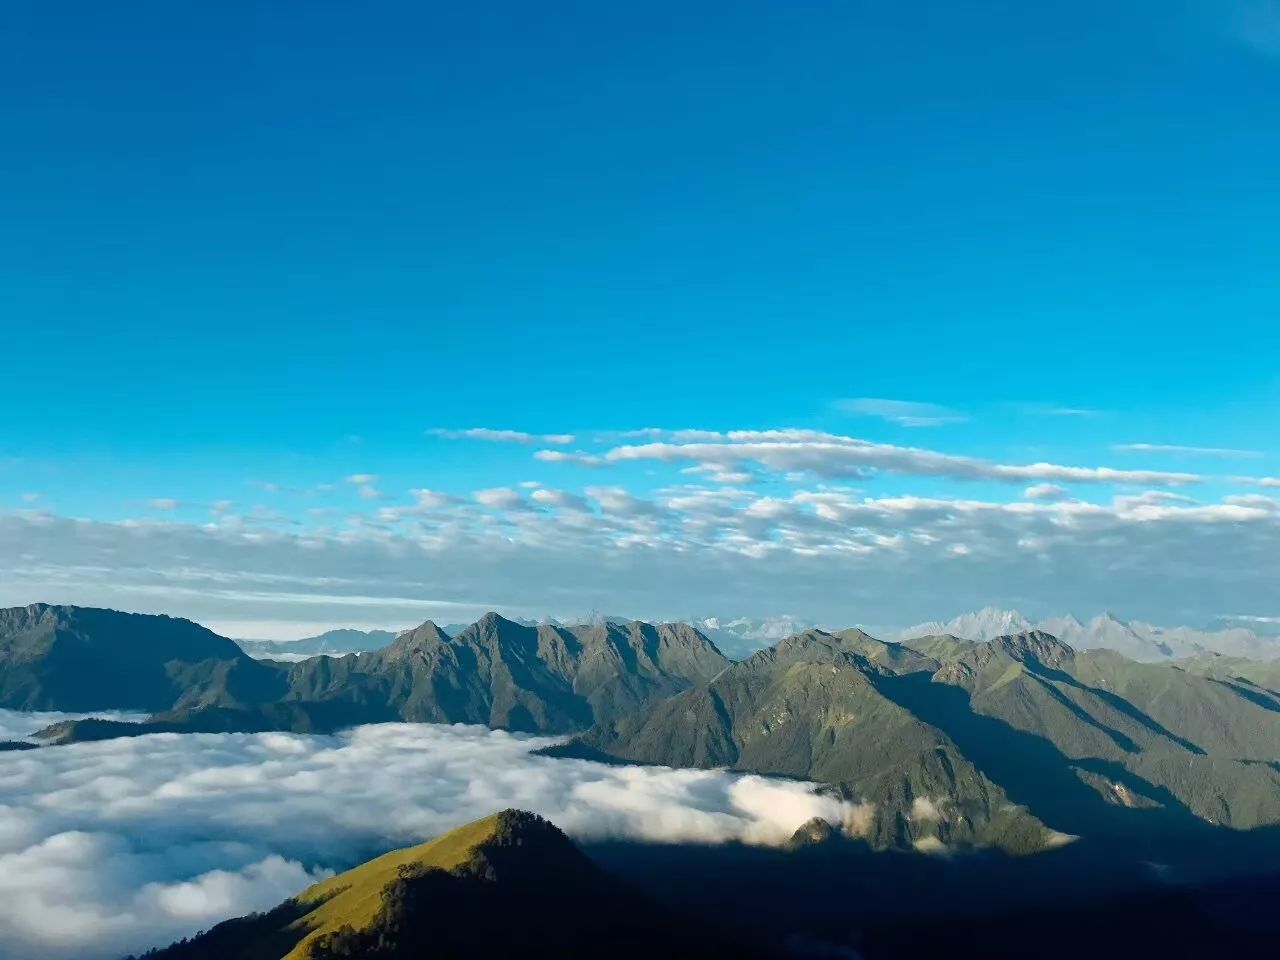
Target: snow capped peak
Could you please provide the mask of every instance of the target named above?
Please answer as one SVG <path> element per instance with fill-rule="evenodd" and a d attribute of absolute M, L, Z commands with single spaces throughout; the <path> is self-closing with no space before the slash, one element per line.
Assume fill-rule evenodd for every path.
<path fill-rule="evenodd" d="M 780 614 L 761 618 L 739 617 L 730 619 L 722 617 L 692 618 L 686 622 L 706 635 L 729 657 L 743 658 L 760 649 L 774 645 L 778 641 L 818 626 L 815 622 L 791 614 Z"/>
<path fill-rule="evenodd" d="M 960 615 L 948 621 L 932 621 L 916 625 L 901 633 L 901 638 L 948 634 L 970 640 L 989 641 L 998 637 L 1016 634 L 1033 630 L 1034 626 L 1020 611 L 986 607 L 981 610 Z"/>
<path fill-rule="evenodd" d="M 1044 618 L 1032 624 L 1017 611 L 988 607 L 979 611 L 962 614 L 948 621 L 923 623 L 899 632 L 898 640 L 935 634 L 951 634 L 964 639 L 985 642 L 1002 636 L 1037 630 L 1050 635 L 1077 650 L 1111 649 L 1138 661 L 1157 661 L 1191 656 L 1208 650 L 1255 658 L 1280 657 L 1280 638 L 1260 636 L 1256 632 L 1240 628 L 1204 631 L 1188 627 L 1160 627 L 1137 621 L 1126 621 L 1109 612 L 1095 615 L 1085 623 L 1072 614 Z"/>

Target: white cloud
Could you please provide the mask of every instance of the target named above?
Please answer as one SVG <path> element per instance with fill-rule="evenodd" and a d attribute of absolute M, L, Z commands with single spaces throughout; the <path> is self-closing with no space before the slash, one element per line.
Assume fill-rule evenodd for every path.
<path fill-rule="evenodd" d="M 375 483 L 378 478 L 376 475 L 368 473 L 358 473 L 345 477 L 346 482 L 358 486 L 366 486 Z"/>
<path fill-rule="evenodd" d="M 926 796 L 916 796 L 913 800 L 909 816 L 912 821 L 919 823 L 936 821 L 940 819 L 941 814 L 937 804 L 930 798 Z"/>
<path fill-rule="evenodd" d="M 462 499 L 456 496 L 425 488 L 419 488 L 408 491 L 416 498 L 419 507 L 425 510 L 440 510 L 461 503 Z"/>
<path fill-rule="evenodd" d="M 588 487 L 585 492 L 605 513 L 628 516 L 652 515 L 658 509 L 652 502 L 635 497 L 624 488 L 619 486 Z"/>
<path fill-rule="evenodd" d="M 464 620 L 492 608 L 523 616 L 606 608 L 654 619 L 710 609 L 757 616 L 784 606 L 827 623 L 919 621 L 919 584 L 927 583 L 933 604 L 967 609 L 975 600 L 1052 609 L 1107 608 L 1147 620 L 1209 620 L 1224 608 L 1268 613 L 1280 571 L 1280 515 L 1272 498 L 1241 493 L 1199 503 L 1161 489 L 1098 500 L 873 496 L 836 488 L 771 489 L 759 495 L 737 488 L 681 486 L 642 496 L 621 485 L 571 491 L 494 488 L 476 500 L 420 490 L 418 505 L 396 508 L 396 517 L 319 518 L 322 526 L 207 525 L 149 521 L 106 523 L 42 514 L 0 515 L 0 605 L 45 600 L 160 611 L 213 621 L 314 621 L 317 626 L 411 624 L 432 615 Z"/>
<path fill-rule="evenodd" d="M 534 489 L 529 498 L 541 506 L 580 511 L 589 509 L 587 502 L 583 497 L 566 491 L 548 488 Z"/>
<path fill-rule="evenodd" d="M 172 498 L 154 498 L 148 501 L 148 506 L 155 510 L 164 511 L 171 511 L 177 509 L 180 505 L 179 501 Z"/>
<path fill-rule="evenodd" d="M 465 439 L 504 443 L 517 443 L 521 444 L 544 443 L 556 445 L 567 445 L 574 442 L 575 436 L 571 434 L 536 434 L 507 429 L 494 429 L 479 427 L 466 429 L 431 428 L 425 432 L 429 435 L 454 440 Z"/>
<path fill-rule="evenodd" d="M 534 453 L 534 459 L 544 462 L 561 463 L 572 463 L 583 466 L 601 466 L 604 462 L 601 457 L 581 451 L 571 452 L 552 450 L 540 450 Z"/>
<path fill-rule="evenodd" d="M 1005 482 L 1046 481 L 1087 483 L 1184 484 L 1198 483 L 1202 478 L 1192 473 L 1074 466 L 1043 462 L 1028 464 L 1003 464 L 979 458 L 938 452 L 926 449 L 877 443 L 851 437 L 801 429 L 760 431 L 730 431 L 721 441 L 677 443 L 663 441 L 615 447 L 604 454 L 605 461 L 618 462 L 651 460 L 670 463 L 691 462 L 729 471 L 751 462 L 779 472 L 804 471 L 827 479 L 860 478 L 874 471 L 965 480 L 984 480 Z"/>
<path fill-rule="evenodd" d="M 1263 456 L 1260 451 L 1240 449 L 1145 443 L 1116 444 L 1111 448 L 1117 452 L 1123 452 L 1212 457 L 1235 459 L 1257 458 Z"/>
<path fill-rule="evenodd" d="M 521 494 L 517 491 L 508 487 L 501 487 L 476 491 L 472 497 L 480 504 L 486 507 L 497 509 L 516 509 L 524 506 L 525 502 Z"/>
<path fill-rule="evenodd" d="M 1058 485 L 1047 483 L 1033 484 L 1026 488 L 1023 493 L 1024 498 L 1030 500 L 1040 500 L 1044 501 L 1064 499 L 1068 494 L 1064 488 Z"/>
<path fill-rule="evenodd" d="M 867 809 L 818 794 L 810 784 L 714 771 L 615 766 L 530 756 L 530 750 L 551 742 L 476 727 L 390 724 L 359 728 L 336 736 L 260 735 L 158 735 L 0 755 L 0 956 L 26 960 L 97 960 L 165 943 L 231 916 L 270 907 L 319 878 L 394 847 L 418 842 L 497 809 L 516 807 L 539 812 L 578 838 L 622 837 L 672 841 L 779 843 L 814 815 L 857 829 Z"/>
<path fill-rule="evenodd" d="M 839 410 L 852 414 L 877 417 L 904 427 L 932 427 L 968 421 L 967 415 L 953 409 L 933 403 L 876 398 L 854 398 L 838 401 L 836 405 Z"/>

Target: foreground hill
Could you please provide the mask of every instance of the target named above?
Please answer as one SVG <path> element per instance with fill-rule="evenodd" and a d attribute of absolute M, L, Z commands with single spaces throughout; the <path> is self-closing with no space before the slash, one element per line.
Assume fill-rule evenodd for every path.
<path fill-rule="evenodd" d="M 533 814 L 509 810 L 459 828 L 427 843 L 392 852 L 313 886 L 268 913 L 227 921 L 196 937 L 145 955 L 152 960 L 199 960 L 233 957 L 249 960 L 323 960 L 340 957 L 401 958 L 470 956 L 552 958 L 691 956 L 750 958 L 757 955 L 739 944 L 716 939 L 601 870 L 553 825 Z"/>
<path fill-rule="evenodd" d="M 31 709 L 90 710 L 143 707 L 155 715 L 142 725 L 90 720 L 58 724 L 44 732 L 44 740 L 58 743 L 158 732 L 202 732 L 284 730 L 318 733 L 360 723 L 394 721 L 477 723 L 525 732 L 568 733 L 629 713 L 715 675 L 730 663 L 708 639 L 684 624 L 608 623 L 570 627 L 520 624 L 490 613 L 451 637 L 430 622 L 398 636 L 389 646 L 372 653 L 314 657 L 292 664 L 253 660 L 232 642 L 184 621 L 63 607 L 62 620 L 80 625 L 72 636 L 94 655 L 46 656 L 38 664 L 44 691 L 92 690 L 92 697 L 17 697 L 5 704 Z M 0 670 L 0 678 L 21 692 L 21 668 Z M 126 628 L 137 621 L 147 627 L 145 651 Z M 145 699 L 135 692 L 151 676 Z"/>
<path fill-rule="evenodd" d="M 597 759 L 733 769 L 823 780 L 876 806 L 872 840 L 1036 848 L 1061 840 L 1039 824 L 1068 835 L 1103 838 L 1154 861 L 1167 850 L 1200 860 L 1246 856 L 1243 830 L 1280 824 L 1280 705 L 1251 690 L 1165 665 L 1136 663 L 1110 651 L 1079 653 L 1046 634 L 1033 631 L 978 644 L 933 636 L 917 643 L 886 644 L 855 630 L 834 635 L 810 630 L 729 668 L 715 678 L 629 717 L 599 725 L 554 752 Z M 1247 838 L 1260 852 L 1275 845 L 1274 830 Z"/>

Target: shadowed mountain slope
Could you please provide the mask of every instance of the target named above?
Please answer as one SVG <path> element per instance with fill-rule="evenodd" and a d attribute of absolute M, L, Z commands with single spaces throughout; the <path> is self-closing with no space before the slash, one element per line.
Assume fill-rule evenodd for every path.
<path fill-rule="evenodd" d="M 0 708 L 84 712 L 109 709 L 154 710 L 257 703 L 283 696 L 288 686 L 280 669 L 250 659 L 234 642 L 187 620 L 90 608 L 35 604 L 0 610 Z"/>

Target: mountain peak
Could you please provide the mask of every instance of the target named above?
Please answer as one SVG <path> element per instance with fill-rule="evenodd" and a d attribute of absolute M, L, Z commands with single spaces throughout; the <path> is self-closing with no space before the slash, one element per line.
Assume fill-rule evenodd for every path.
<path fill-rule="evenodd" d="M 1057 667 L 1074 657 L 1075 651 L 1069 646 L 1050 634 L 1037 630 L 1030 630 L 993 639 L 990 644 L 993 649 L 998 649 L 1014 659 L 1020 661 L 1034 659 L 1045 665 Z"/>
<path fill-rule="evenodd" d="M 485 614 L 472 624 L 457 634 L 454 640 L 487 643 L 495 642 L 502 644 L 513 640 L 519 643 L 529 642 L 536 645 L 536 639 L 542 631 L 561 629 L 557 626 L 528 624 L 512 620 L 492 611 Z M 533 638 L 527 642 L 524 638 Z"/>
<path fill-rule="evenodd" d="M 449 637 L 431 620 L 427 620 L 417 627 L 401 634 L 389 645 L 384 650 L 389 657 L 393 658 L 406 656 L 414 652 L 449 643 Z"/>

